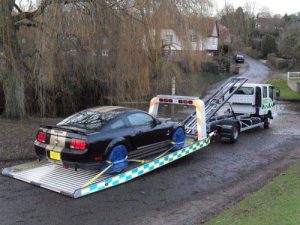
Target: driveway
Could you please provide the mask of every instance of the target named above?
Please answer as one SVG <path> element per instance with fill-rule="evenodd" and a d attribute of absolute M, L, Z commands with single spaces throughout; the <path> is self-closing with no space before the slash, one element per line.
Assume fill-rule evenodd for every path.
<path fill-rule="evenodd" d="M 190 225 L 199 224 L 225 208 L 235 203 L 251 192 L 258 189 L 294 161 L 299 160 L 300 152 L 299 146 L 300 142 L 300 105 L 294 104 L 293 105 L 282 102 L 277 105 L 277 115 L 269 130 L 259 129 L 254 130 L 242 134 L 238 142 L 234 145 L 217 143 L 210 145 L 203 151 L 197 152 L 170 165 L 123 185 L 76 200 L 68 198 L 46 190 L 6 177 L 0 176 L 0 224 L 6 225 L 23 224 L 33 225 L 38 224 L 49 225 L 68 224 L 77 225 L 82 224 L 129 225 L 158 224 L 185 224 Z M 264 80 L 268 75 L 270 71 L 262 64 L 246 57 L 249 64 L 249 71 L 242 76 L 249 76 L 251 82 L 258 82 Z"/>

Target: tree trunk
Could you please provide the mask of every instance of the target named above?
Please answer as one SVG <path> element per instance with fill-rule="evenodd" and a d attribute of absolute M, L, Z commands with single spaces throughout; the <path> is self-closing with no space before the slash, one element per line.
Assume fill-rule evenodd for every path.
<path fill-rule="evenodd" d="M 25 114 L 25 106 L 24 85 L 24 76 L 20 73 L 16 71 L 12 71 L 12 72 L 3 82 L 3 86 L 5 98 L 5 116 L 8 118 L 24 118 Z"/>
<path fill-rule="evenodd" d="M 19 119 L 25 117 L 25 90 L 24 83 L 26 71 L 26 67 L 22 59 L 22 52 L 21 52 L 17 36 L 17 31 L 14 24 L 14 19 L 12 15 L 12 11 L 14 6 L 14 1 L 10 0 L 2 0 L 0 4 L 0 10 L 1 28 L 3 39 L 3 47 L 5 60 L 4 67 L 2 71 L 3 87 L 5 98 L 5 116 L 9 118 L 14 118 Z"/>

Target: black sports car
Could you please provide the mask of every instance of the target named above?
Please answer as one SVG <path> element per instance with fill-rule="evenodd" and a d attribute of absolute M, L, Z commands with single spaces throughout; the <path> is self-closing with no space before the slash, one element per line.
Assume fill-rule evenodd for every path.
<path fill-rule="evenodd" d="M 163 122 L 140 110 L 122 107 L 112 106 L 101 107 L 88 109 L 75 114 L 63 120 L 55 126 L 40 126 L 35 143 L 35 150 L 39 159 L 47 158 L 49 161 L 62 164 L 66 167 L 86 169 L 99 169 L 103 168 L 107 165 L 107 161 L 114 163 L 114 165 L 110 172 L 119 172 L 128 166 L 127 157 L 137 158 L 142 154 L 153 154 L 154 150 L 161 149 L 166 146 L 170 146 L 171 141 L 176 143 L 174 149 L 181 148 L 184 144 L 185 135 L 183 127 L 179 123 L 173 122 Z"/>

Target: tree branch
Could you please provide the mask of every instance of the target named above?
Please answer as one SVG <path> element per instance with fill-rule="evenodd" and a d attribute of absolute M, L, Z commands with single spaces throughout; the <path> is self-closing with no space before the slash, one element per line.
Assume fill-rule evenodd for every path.
<path fill-rule="evenodd" d="M 23 12 L 17 4 L 15 2 L 14 6 L 20 14 L 21 13 Z"/>
<path fill-rule="evenodd" d="M 18 7 L 20 9 L 17 9 L 19 13 L 20 14 L 15 15 L 14 18 L 15 22 L 25 19 L 29 19 L 30 20 L 44 13 L 45 9 L 50 5 L 55 4 L 62 4 L 64 5 L 74 3 L 72 4 L 85 3 L 92 3 L 96 1 L 94 0 L 43 0 L 40 4 L 38 8 L 34 11 L 30 12 L 24 12 Z M 113 9 L 122 9 L 126 8 L 126 4 L 123 2 L 126 2 L 126 0 L 116 0 L 109 3 L 108 3 L 104 1 L 95 2 L 98 4 L 104 5 L 102 6 L 105 7 Z"/>

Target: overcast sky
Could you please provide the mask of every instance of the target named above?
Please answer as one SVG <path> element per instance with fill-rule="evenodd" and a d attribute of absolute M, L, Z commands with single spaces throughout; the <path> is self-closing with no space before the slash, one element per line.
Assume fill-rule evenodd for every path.
<path fill-rule="evenodd" d="M 258 1 L 252 0 L 226 0 L 227 3 L 230 3 L 236 8 L 240 6 L 244 6 L 246 2 L 254 2 L 256 6 L 256 8 L 257 12 L 260 8 L 265 7 L 269 8 L 272 14 L 279 14 L 284 15 L 285 13 L 290 14 L 300 12 L 300 0 L 256 0 Z M 213 0 L 215 1 L 216 9 L 220 10 L 220 9 L 224 7 L 225 3 L 225 0 Z"/>

